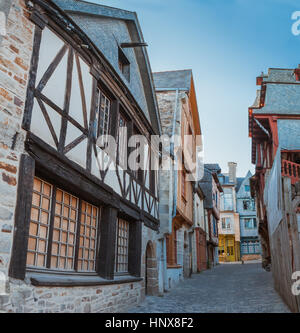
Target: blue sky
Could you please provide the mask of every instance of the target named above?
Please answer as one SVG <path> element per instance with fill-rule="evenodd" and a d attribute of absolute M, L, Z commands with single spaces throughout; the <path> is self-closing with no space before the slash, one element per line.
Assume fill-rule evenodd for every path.
<path fill-rule="evenodd" d="M 256 93 L 256 78 L 262 71 L 266 72 L 269 67 L 292 68 L 297 67 L 300 62 L 300 36 L 296 37 L 291 32 L 292 21 L 291 16 L 293 12 L 300 9 L 300 1 L 294 0 L 109 0 L 92 1 L 93 2 L 137 12 L 145 40 L 148 44 L 148 50 L 152 71 L 174 70 L 192 68 L 194 77 L 201 124 L 204 137 L 204 157 L 206 163 L 219 163 L 223 171 L 227 173 L 227 161 L 233 161 L 238 163 L 238 176 L 244 176 L 248 170 L 255 171 L 251 162 L 251 148 L 248 136 L 248 107 L 253 103 Z"/>

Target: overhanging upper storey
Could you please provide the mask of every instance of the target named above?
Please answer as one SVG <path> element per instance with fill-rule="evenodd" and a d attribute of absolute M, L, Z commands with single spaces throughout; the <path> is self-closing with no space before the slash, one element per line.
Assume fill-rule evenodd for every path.
<path fill-rule="evenodd" d="M 151 124 L 156 134 L 160 134 L 160 120 L 159 115 L 149 60 L 142 33 L 136 13 L 124 10 L 78 0 L 54 0 L 52 1 L 67 14 L 72 20 L 88 37 L 109 63 L 121 82 L 125 85 L 132 95 L 147 119 Z"/>
<path fill-rule="evenodd" d="M 94 197 L 102 204 L 109 204 L 121 208 L 122 213 L 135 220 L 143 220 L 154 229 L 158 229 L 158 168 L 154 170 L 150 168 L 150 161 L 158 161 L 158 151 L 151 141 L 151 134 L 160 134 L 160 130 L 145 113 L 149 108 L 142 108 L 134 95 L 134 91 L 124 83 L 127 74 L 135 71 L 127 71 L 128 62 L 133 65 L 135 61 L 125 56 L 125 52 L 111 43 L 111 52 L 120 55 L 124 72 L 123 78 L 114 65 L 96 45 L 94 40 L 78 26 L 66 12 L 50 1 L 33 0 L 27 2 L 30 19 L 35 23 L 33 50 L 22 127 L 27 133 L 25 148 L 35 161 L 36 165 L 35 174 L 49 182 L 65 188 L 76 195 L 90 196 L 96 190 Z M 141 135 L 144 139 L 144 159 L 142 165 L 128 163 L 132 148 L 137 148 L 138 143 L 134 142 L 135 146 L 127 147 L 128 139 L 135 135 Z M 106 146 L 102 144 L 102 139 L 98 141 L 103 136 L 110 135 L 115 144 L 113 151 L 105 151 Z M 133 81 L 143 93 L 146 89 L 141 79 Z M 159 118 L 152 111 L 148 113 L 159 122 Z M 98 27 L 99 31 L 106 25 L 101 20 Z M 137 61 L 133 67 L 140 68 Z M 155 94 L 152 103 L 156 103 Z M 128 79 L 135 77 L 131 74 Z M 99 35 L 103 41 L 104 36 Z"/>
<path fill-rule="evenodd" d="M 270 165 L 275 155 L 278 145 L 291 147 L 291 143 L 286 142 L 288 137 L 288 141 L 294 140 L 292 133 L 297 132 L 297 124 L 295 128 L 294 122 L 300 119 L 300 68 L 292 69 L 282 69 L 270 68 L 267 75 L 262 73 L 257 79 L 257 83 L 260 87 L 257 94 L 254 104 L 249 109 L 249 135 L 252 139 L 252 163 L 262 167 Z M 283 133 L 287 134 L 288 128 L 290 128 L 288 135 L 284 137 Z M 262 165 L 263 160 L 271 162 Z"/>

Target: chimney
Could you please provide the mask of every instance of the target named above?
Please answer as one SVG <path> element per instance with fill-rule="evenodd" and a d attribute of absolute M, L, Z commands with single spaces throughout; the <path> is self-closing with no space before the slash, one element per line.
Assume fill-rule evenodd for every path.
<path fill-rule="evenodd" d="M 236 177 L 237 163 L 233 162 L 229 162 L 228 164 L 229 172 L 229 182 L 234 183 L 236 183 Z"/>

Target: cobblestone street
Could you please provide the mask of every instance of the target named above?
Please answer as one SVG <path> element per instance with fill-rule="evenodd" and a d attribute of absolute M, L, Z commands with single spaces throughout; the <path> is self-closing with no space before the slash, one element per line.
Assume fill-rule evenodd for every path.
<path fill-rule="evenodd" d="M 272 273 L 262 269 L 260 263 L 253 263 L 249 264 L 222 264 L 211 270 L 205 271 L 199 274 L 194 274 L 191 279 L 187 279 L 162 297 L 147 296 L 146 300 L 139 306 L 132 309 L 128 312 L 135 313 L 285 313 L 290 312 L 277 293 L 273 288 Z"/>

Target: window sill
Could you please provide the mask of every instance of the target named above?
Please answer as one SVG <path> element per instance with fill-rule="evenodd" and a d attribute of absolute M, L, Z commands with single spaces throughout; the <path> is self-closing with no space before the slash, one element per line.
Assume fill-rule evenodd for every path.
<path fill-rule="evenodd" d="M 180 265 L 167 265 L 167 269 L 179 269 L 183 267 Z"/>
<path fill-rule="evenodd" d="M 103 278 L 96 275 L 89 276 L 79 275 L 64 275 L 56 274 L 58 275 L 47 273 L 33 273 L 31 272 L 26 274 L 26 277 L 30 279 L 32 285 L 37 286 L 62 287 L 87 286 L 108 285 L 119 284 L 142 281 L 144 279 L 128 275 L 120 276 L 116 276 L 114 280 L 108 280 Z"/>

